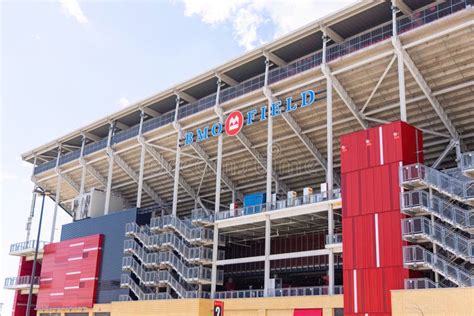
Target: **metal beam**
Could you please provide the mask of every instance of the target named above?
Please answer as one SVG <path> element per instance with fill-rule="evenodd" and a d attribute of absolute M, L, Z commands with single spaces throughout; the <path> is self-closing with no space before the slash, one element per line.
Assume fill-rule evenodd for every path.
<path fill-rule="evenodd" d="M 192 103 L 197 101 L 197 99 L 190 95 L 182 91 L 177 91 L 176 89 L 175 93 L 180 99 L 184 100 L 189 103 Z"/>
<path fill-rule="evenodd" d="M 204 150 L 198 143 L 194 142 L 190 145 L 201 158 L 202 158 L 213 172 L 217 174 L 217 164 L 213 161 L 212 161 L 208 155 Z M 236 197 L 241 201 L 243 201 L 243 194 L 239 191 L 236 188 L 236 186 L 230 178 L 223 172 L 222 171 L 221 177 L 222 181 L 228 186 L 231 191 L 235 191 Z"/>
<path fill-rule="evenodd" d="M 119 128 L 121 130 L 126 130 L 130 128 L 129 126 L 121 122 L 117 121 L 113 122 L 115 123 L 115 127 Z"/>
<path fill-rule="evenodd" d="M 159 112 L 152 109 L 148 107 L 143 106 L 139 108 L 142 110 L 140 111 L 142 111 L 151 117 L 156 117 L 161 115 L 161 113 L 159 113 Z"/>
<path fill-rule="evenodd" d="M 150 146 L 145 141 L 145 139 L 141 139 L 144 145 L 146 150 L 150 155 L 155 160 L 163 167 L 170 177 L 174 179 L 174 172 L 172 167 L 170 163 L 166 160 L 164 158 L 156 149 Z M 178 181 L 180 185 L 192 198 L 197 200 L 197 201 L 204 209 L 205 207 L 200 198 L 192 187 L 187 182 L 182 175 L 179 175 Z"/>
<path fill-rule="evenodd" d="M 91 133 L 91 132 L 84 131 L 80 133 L 82 134 L 82 135 L 88 139 L 89 139 L 95 142 L 98 141 L 99 141 L 103 138 L 100 138 L 100 137 L 96 135 Z"/>
<path fill-rule="evenodd" d="M 367 99 L 360 112 L 363 113 L 369 104 L 375 94 L 385 78 L 392 66 L 397 56 L 395 54 L 393 57 L 386 68 L 381 76 L 378 81 L 371 93 Z"/>
<path fill-rule="evenodd" d="M 80 193 L 80 185 L 75 182 L 69 175 L 65 174 L 64 174 L 59 171 L 59 175 L 62 179 L 63 180 L 72 188 L 78 193 Z"/>
<path fill-rule="evenodd" d="M 320 27 L 323 32 L 324 33 L 335 42 L 338 43 L 342 43 L 345 39 L 331 28 L 324 25 L 321 25 Z"/>
<path fill-rule="evenodd" d="M 314 144 L 307 135 L 302 132 L 302 128 L 300 126 L 289 112 L 283 112 L 281 116 L 282 116 L 285 121 L 290 127 L 296 135 L 315 158 L 318 162 L 323 168 L 326 173 L 327 171 L 327 163 L 323 156 Z M 274 98 L 270 88 L 266 87 L 264 93 L 266 96 L 271 98 L 272 102 L 278 101 Z M 335 174 L 335 181 L 339 187 L 340 186 L 339 175 Z"/>
<path fill-rule="evenodd" d="M 403 60 L 405 65 L 417 83 L 435 111 L 445 126 L 452 138 L 459 141 L 459 135 L 454 125 L 447 115 L 446 113 L 428 85 L 426 81 L 406 50 L 402 46 L 398 38 L 392 42 L 396 51 L 403 56 Z"/>
<path fill-rule="evenodd" d="M 109 154 L 113 156 L 113 161 L 131 178 L 138 184 L 139 182 L 139 177 L 137 173 L 117 154 L 112 151 L 114 150 L 108 150 Z M 155 203 L 159 204 L 163 204 L 163 201 L 155 191 L 144 181 L 143 182 L 143 190 L 152 198 Z"/>
<path fill-rule="evenodd" d="M 322 64 L 321 69 L 326 78 L 331 80 L 334 88 L 342 100 L 343 101 L 359 123 L 364 129 L 368 129 L 368 125 L 365 119 L 363 114 L 359 112 L 356 105 L 337 78 L 332 74 L 330 68 L 326 64 Z"/>
<path fill-rule="evenodd" d="M 272 53 L 268 51 L 264 51 L 263 53 L 264 57 L 271 61 L 273 63 L 280 67 L 287 65 L 287 62 L 273 53 Z"/>
<path fill-rule="evenodd" d="M 216 72 L 215 74 L 217 78 L 224 82 L 230 86 L 234 86 L 239 84 L 240 83 L 229 76 L 224 74 L 220 72 Z"/>
<path fill-rule="evenodd" d="M 455 140 L 451 139 L 447 146 L 436 160 L 431 167 L 433 168 L 437 168 L 444 159 L 449 153 L 456 145 L 457 143 Z"/>
<path fill-rule="evenodd" d="M 393 3 L 402 13 L 408 16 L 412 14 L 413 12 L 413 10 L 406 4 L 405 4 L 403 0 L 394 0 Z"/>

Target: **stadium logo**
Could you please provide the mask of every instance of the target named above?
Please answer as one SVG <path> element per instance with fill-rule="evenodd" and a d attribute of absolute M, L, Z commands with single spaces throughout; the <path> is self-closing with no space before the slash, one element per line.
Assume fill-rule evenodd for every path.
<path fill-rule="evenodd" d="M 239 111 L 233 111 L 227 118 L 225 122 L 225 130 L 228 136 L 234 136 L 238 133 L 239 133 L 243 126 L 243 114 Z"/>
<path fill-rule="evenodd" d="M 324 97 L 317 98 L 318 94 L 323 92 L 316 92 L 310 89 L 300 93 L 297 102 L 290 96 L 284 99 L 280 99 L 270 104 L 265 104 L 259 107 L 251 109 L 244 114 L 239 111 L 232 111 L 227 117 L 224 124 L 219 121 L 209 125 L 199 128 L 195 131 L 187 131 L 185 134 L 184 144 L 181 146 L 186 146 L 196 142 L 201 142 L 208 139 L 210 136 L 215 137 L 220 135 L 224 132 L 229 136 L 236 136 L 244 126 L 249 126 L 259 121 L 265 121 L 269 116 L 276 117 L 287 112 L 292 112 L 302 108 L 308 107 Z"/>

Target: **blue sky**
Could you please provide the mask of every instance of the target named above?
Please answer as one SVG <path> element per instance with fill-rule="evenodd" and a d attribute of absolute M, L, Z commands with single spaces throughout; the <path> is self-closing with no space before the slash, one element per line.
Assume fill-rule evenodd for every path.
<path fill-rule="evenodd" d="M 25 239 L 25 225 L 31 202 L 31 166 L 21 161 L 20 154 L 93 121 L 211 68 L 275 38 L 345 6 L 354 1 L 279 1 L 261 0 L 109 1 L 7 1 L 0 1 L 0 97 L 0 147 L 0 219 L 1 227 L 0 280 L 17 274 L 18 258 L 8 256 L 9 245 Z M 46 203 L 42 239 L 49 239 L 53 204 Z M 5 303 L 3 311 L 6 315 L 10 313 L 14 292 L 0 289 L 0 303 Z M 61 224 L 70 220 L 61 212 L 55 239 L 59 237 Z M 33 225 L 33 236 L 36 236 L 37 215 Z M 36 211 L 39 215 L 39 200 Z"/>

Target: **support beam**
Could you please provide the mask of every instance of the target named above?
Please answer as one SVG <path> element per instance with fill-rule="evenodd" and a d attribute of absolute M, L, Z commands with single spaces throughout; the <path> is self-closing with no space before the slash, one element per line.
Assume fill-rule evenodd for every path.
<path fill-rule="evenodd" d="M 297 136 L 304 145 L 310 152 L 316 160 L 323 168 L 326 173 L 329 167 L 326 161 L 318 149 L 310 139 L 307 135 L 302 132 L 302 129 L 290 113 L 286 112 L 281 115 L 286 122 Z M 334 182 L 340 187 L 340 176 L 335 172 Z"/>
<path fill-rule="evenodd" d="M 139 180 L 139 177 L 137 173 L 117 154 L 112 151 L 110 153 L 113 157 L 114 162 L 132 179 L 138 184 Z M 155 203 L 159 204 L 163 204 L 163 201 L 155 191 L 144 181 L 143 182 L 143 189 L 152 199 Z"/>
<path fill-rule="evenodd" d="M 436 160 L 431 167 L 432 168 L 437 168 L 444 159 L 449 153 L 456 145 L 457 143 L 455 140 L 451 139 L 447 146 Z"/>
<path fill-rule="evenodd" d="M 157 150 L 146 143 L 145 139 L 142 140 L 145 142 L 145 148 L 152 158 L 160 164 L 170 176 L 174 179 L 175 176 L 171 165 L 168 161 L 164 159 L 163 155 L 157 151 Z M 179 175 L 178 182 L 183 189 L 194 199 L 196 199 L 198 203 L 201 207 L 205 208 L 205 207 L 197 193 L 195 191 L 188 183 L 183 176 Z"/>
<path fill-rule="evenodd" d="M 98 141 L 102 140 L 101 139 L 100 137 L 96 135 L 91 133 L 92 132 L 82 131 L 81 134 L 88 139 L 89 139 L 95 142 Z"/>
<path fill-rule="evenodd" d="M 106 190 L 105 204 L 104 211 L 104 215 L 107 215 L 109 213 L 110 203 L 112 191 L 112 178 L 113 172 L 114 158 L 113 151 L 111 146 L 112 144 L 112 140 L 115 128 L 115 124 L 112 122 L 110 122 L 108 137 L 107 144 L 107 148 L 106 152 L 108 160 L 108 172 Z"/>
<path fill-rule="evenodd" d="M 215 223 L 214 225 L 213 236 L 212 260 L 211 275 L 211 298 L 215 298 L 214 297 L 216 291 L 217 277 L 217 271 L 218 251 L 218 246 L 219 240 L 218 235 L 219 231 L 218 227 Z"/>
<path fill-rule="evenodd" d="M 142 106 L 141 105 L 140 110 L 145 113 L 151 117 L 156 117 L 161 115 L 162 114 L 148 107 Z"/>
<path fill-rule="evenodd" d="M 273 53 L 268 51 L 264 51 L 263 54 L 265 58 L 275 64 L 280 67 L 287 65 L 287 62 Z"/>
<path fill-rule="evenodd" d="M 445 126 L 451 136 L 455 140 L 459 140 L 459 135 L 454 125 L 447 115 L 446 113 L 437 99 L 434 95 L 431 89 L 411 58 L 410 56 L 402 46 L 398 38 L 393 41 L 394 46 L 397 53 L 403 57 L 403 61 L 405 65 L 417 83 L 435 111 Z"/>
<path fill-rule="evenodd" d="M 194 142 L 190 145 L 193 148 L 199 156 L 205 161 L 208 166 L 213 172 L 217 174 L 217 164 L 213 161 L 212 161 L 208 155 L 204 150 L 198 143 Z M 243 194 L 239 191 L 236 188 L 236 186 L 230 178 L 223 172 L 222 171 L 221 178 L 222 180 L 231 191 L 235 191 L 236 193 L 236 197 L 241 201 L 243 201 Z"/>
<path fill-rule="evenodd" d="M 404 68 L 403 55 L 398 50 L 394 50 L 397 57 L 397 67 L 399 88 L 400 110 L 400 120 L 404 122 L 408 122 L 407 114 L 406 99 L 406 90 Z M 395 4 L 396 0 L 392 0 L 392 33 L 393 35 L 391 40 L 393 45 L 395 46 L 399 39 L 398 38 L 397 14 L 399 11 Z"/>
<path fill-rule="evenodd" d="M 175 94 L 181 99 L 187 101 L 185 102 L 192 103 L 197 101 L 197 99 L 196 98 L 182 91 L 179 91 L 175 90 Z"/>
<path fill-rule="evenodd" d="M 380 86 L 388 73 L 397 57 L 395 54 L 379 79 L 377 83 L 369 96 L 366 101 L 360 112 L 363 113 L 367 107 L 377 91 Z"/>
<path fill-rule="evenodd" d="M 217 78 L 221 80 L 223 82 L 229 85 L 230 86 L 234 86 L 239 84 L 239 82 L 227 75 L 220 72 L 216 72 L 215 74 Z"/>
<path fill-rule="evenodd" d="M 324 25 L 321 25 L 320 27 L 323 32 L 324 33 L 331 39 L 338 44 L 344 42 L 345 39 L 340 35 L 337 33 L 332 29 L 331 28 Z"/>
<path fill-rule="evenodd" d="M 271 204 L 272 198 L 272 182 L 273 160 L 273 116 L 269 114 L 267 120 L 267 155 L 266 172 L 266 202 Z M 265 82 L 263 92 L 265 94 L 269 92 L 268 85 L 269 70 L 270 64 L 270 60 L 267 58 L 265 62 Z M 268 113 L 272 112 L 271 111 L 273 102 L 270 91 L 270 94 L 266 95 L 267 99 L 267 105 Z M 265 272 L 265 292 L 268 288 Z"/>
<path fill-rule="evenodd" d="M 271 252 L 270 254 L 271 246 L 271 225 L 270 216 L 268 215 L 266 216 L 265 225 L 265 251 L 264 272 L 264 296 L 267 297 L 269 296 L 270 278 L 270 258 Z"/>
<path fill-rule="evenodd" d="M 114 122 L 115 126 L 116 127 L 121 130 L 125 130 L 130 128 L 129 126 L 119 121 L 116 121 Z"/>
<path fill-rule="evenodd" d="M 368 129 L 368 125 L 365 119 L 363 114 L 359 112 L 356 105 L 337 78 L 332 74 L 330 69 L 327 64 L 322 64 L 321 69 L 325 76 L 327 80 L 331 80 L 334 88 L 342 100 L 343 101 L 359 123 L 364 129 Z"/>
<path fill-rule="evenodd" d="M 406 4 L 405 4 L 403 0 L 394 0 L 393 2 L 394 6 L 395 6 L 404 14 L 408 16 L 412 14 L 413 12 L 413 10 Z"/>
<path fill-rule="evenodd" d="M 52 221 L 52 225 L 50 237 L 50 241 L 51 243 L 54 241 L 56 224 L 58 208 L 60 203 L 61 182 L 62 176 L 61 178 L 61 173 L 59 167 L 59 163 L 61 155 L 61 151 L 62 151 L 61 145 L 59 145 L 57 154 L 55 171 L 57 175 L 57 180 L 56 189 L 55 200 L 54 211 Z"/>
<path fill-rule="evenodd" d="M 216 176 L 215 197 L 215 211 L 216 215 L 220 210 L 220 203 L 221 191 L 222 173 L 223 139 L 223 135 L 221 132 L 218 137 L 217 156 L 216 166 L 217 168 Z M 214 108 L 215 112 L 219 117 L 219 122 L 223 127 L 224 121 L 223 116 L 219 115 L 222 111 L 220 107 L 220 100 L 221 80 L 220 77 L 217 81 L 216 101 Z"/>
<path fill-rule="evenodd" d="M 63 181 L 64 180 L 75 192 L 76 190 L 76 193 L 80 193 L 80 185 L 73 180 L 69 175 L 65 174 L 64 174 L 60 172 L 59 174 Z"/>
<path fill-rule="evenodd" d="M 144 144 L 142 142 L 141 147 L 140 156 L 139 173 L 138 186 L 137 190 L 136 207 L 139 208 L 141 207 L 143 188 L 144 166 L 146 155 L 146 149 Z M 142 110 L 140 114 L 140 119 L 139 132 L 138 139 L 142 139 L 143 135 L 142 131 L 145 114 L 146 113 Z"/>

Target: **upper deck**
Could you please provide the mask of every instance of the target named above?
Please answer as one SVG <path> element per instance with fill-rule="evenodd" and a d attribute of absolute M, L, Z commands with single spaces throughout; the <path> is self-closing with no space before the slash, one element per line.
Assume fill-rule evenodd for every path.
<path fill-rule="evenodd" d="M 237 109 L 245 112 L 267 102 L 263 93 L 265 60 L 268 56 L 273 64 L 269 72 L 268 85 L 276 98 L 292 97 L 298 102 L 302 91 L 312 89 L 318 92 L 318 99 L 313 106 L 293 112 L 294 123 L 280 117 L 274 118 L 274 166 L 280 182 L 293 191 L 324 182 L 324 169 L 308 146 L 308 140 L 325 156 L 326 133 L 325 77 L 321 70 L 322 54 L 322 29 L 333 36 L 333 44 L 328 45 L 327 60 L 331 71 L 347 94 L 341 98 L 338 91 L 334 95 L 333 116 L 335 168 L 339 166 L 338 138 L 342 134 L 360 129 L 362 125 L 353 115 L 346 104 L 347 96 L 360 112 L 366 126 L 399 119 L 398 81 L 393 47 L 390 3 L 381 1 L 368 4 L 358 4 L 300 30 L 234 62 L 235 66 L 226 65 L 201 80 L 196 79 L 188 84 L 135 105 L 109 118 L 120 130 L 114 134 L 111 142 L 115 152 L 132 170 L 139 170 L 141 146 L 137 139 L 139 133 L 140 107 L 147 113 L 142 130 L 147 143 L 159 153 L 159 159 L 148 152 L 145 162 L 144 181 L 165 203 L 171 201 L 173 192 L 173 180 L 170 174 L 174 164 L 177 133 L 172 124 L 175 118 L 175 99 L 178 94 L 183 101 L 178 110 L 179 123 L 185 131 L 204 127 L 218 120 L 214 107 L 216 100 L 216 73 L 226 84 L 219 93 L 219 103 L 225 115 Z M 469 1 L 452 0 L 420 8 L 409 16 L 401 15 L 398 20 L 398 31 L 403 46 L 461 137 L 464 148 L 472 150 L 474 145 L 473 106 L 474 69 L 473 10 Z M 86 176 L 85 188 L 103 187 L 108 168 L 106 150 L 109 125 L 107 120 L 78 131 L 50 145 L 43 146 L 22 157 L 31 162 L 37 155 L 37 161 L 48 160 L 35 167 L 35 181 L 45 189 L 56 190 L 56 164 L 67 183 L 61 187 L 60 200 L 66 202 L 76 196 L 81 180 L 80 148 L 81 132 L 92 141 L 85 146 L 83 156 L 93 171 Z M 224 137 L 223 169 L 228 181 L 223 185 L 222 202 L 227 204 L 232 198 L 232 191 L 244 193 L 262 190 L 265 184 L 261 163 L 255 157 L 265 152 L 267 123 L 263 121 L 243 129 L 247 143 L 232 137 Z M 407 92 L 408 122 L 425 131 L 425 162 L 433 162 L 450 141 L 450 135 L 412 74 L 407 71 L 405 76 Z M 182 148 L 180 172 L 183 178 L 203 200 L 212 202 L 215 191 L 215 176 L 212 163 L 216 160 L 217 138 L 211 137 L 199 144 L 201 151 L 189 145 Z M 123 167 L 115 166 L 113 170 L 113 188 L 132 203 L 136 200 L 137 183 Z M 180 193 L 180 211 L 188 212 L 195 202 L 182 187 Z M 59 143 L 70 152 L 61 154 L 58 165 L 56 159 Z M 153 204 L 152 196 L 144 195 L 144 205 Z M 306 142 L 300 138 L 305 134 Z"/>

